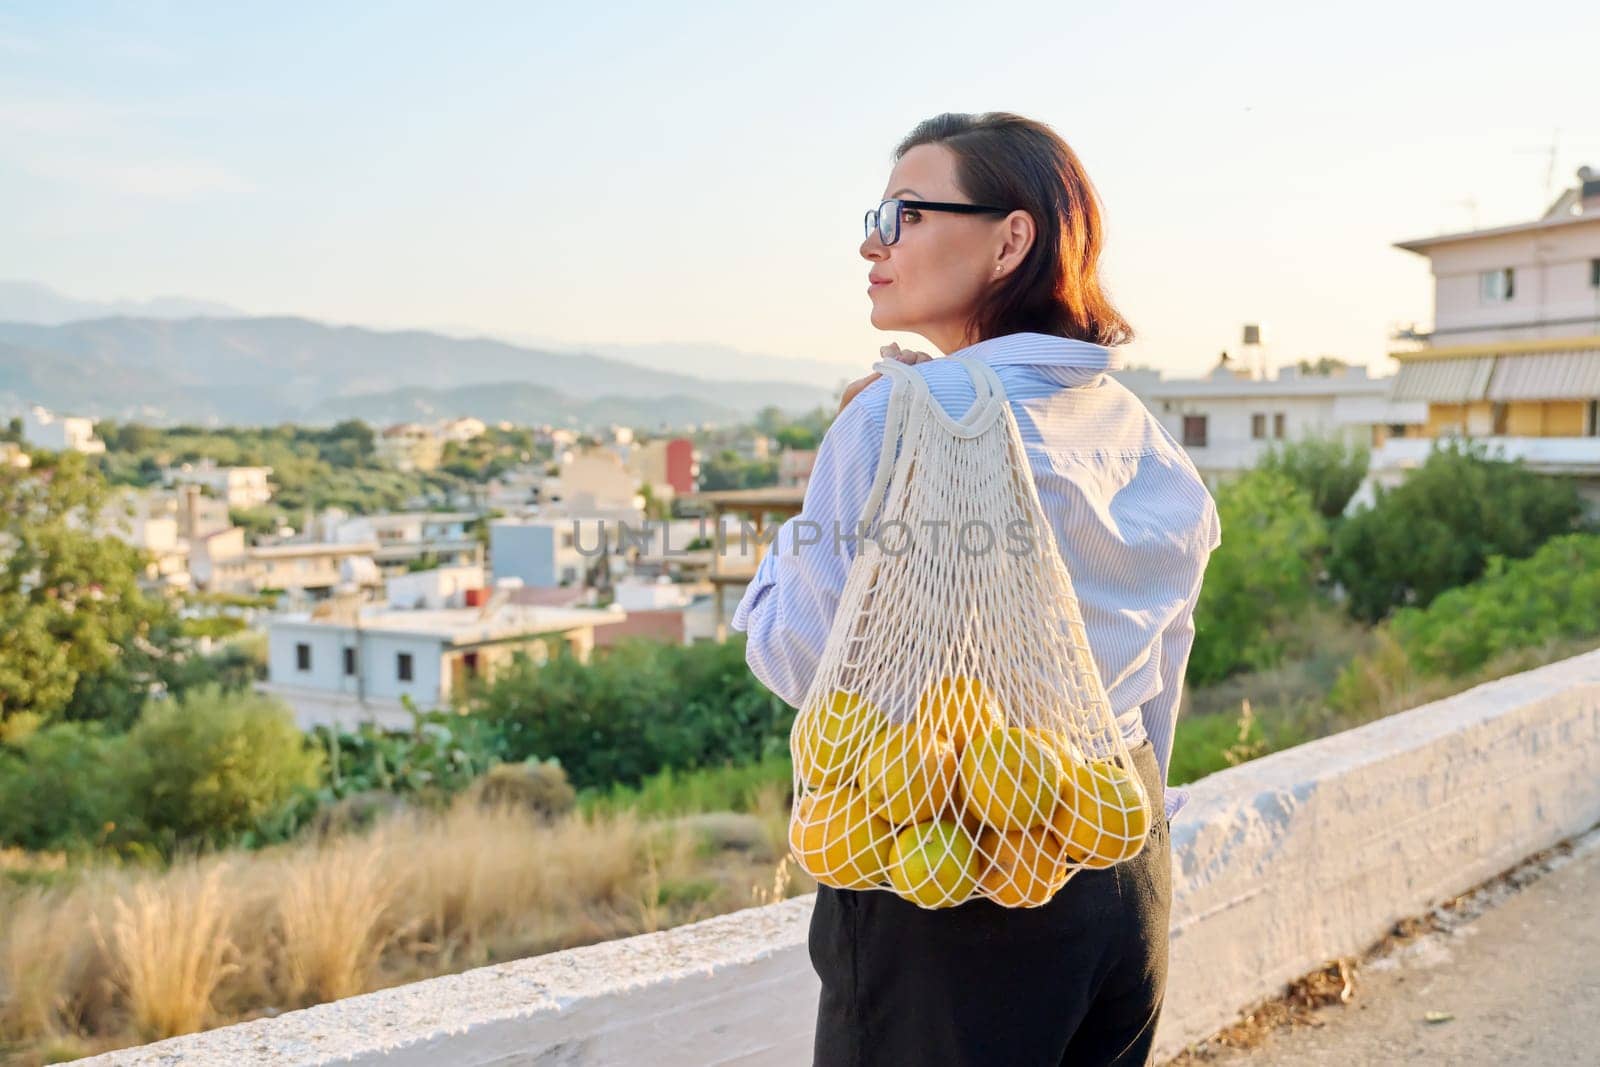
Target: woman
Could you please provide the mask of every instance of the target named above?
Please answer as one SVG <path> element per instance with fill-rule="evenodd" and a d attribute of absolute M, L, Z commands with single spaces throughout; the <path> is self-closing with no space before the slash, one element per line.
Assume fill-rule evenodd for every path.
<path fill-rule="evenodd" d="M 1192 617 L 1207 559 L 1221 538 L 1215 506 L 1188 457 L 1140 401 L 1106 372 L 1117 365 L 1111 350 L 1132 335 L 1102 289 L 1097 269 L 1103 238 L 1097 197 L 1074 153 L 1048 126 L 1012 114 L 943 114 L 918 126 L 897 149 L 882 203 L 870 213 L 860 253 L 870 264 L 871 321 L 878 329 L 912 332 L 944 352 L 982 359 L 996 369 L 1019 425 L 1042 502 L 1078 596 L 1093 656 L 1138 772 L 1166 817 L 1156 819 L 1139 856 L 1107 870 L 1079 872 L 1043 907 L 1013 910 L 983 899 L 929 911 L 888 892 L 818 889 L 808 948 L 822 985 L 815 1038 L 816 1065 L 1126 1065 L 1149 1063 L 1165 985 L 1170 884 L 1169 819 L 1184 802 L 1181 792 L 1164 790 L 1182 681 L 1194 634 Z M 869 490 L 882 444 L 890 383 L 874 373 L 851 383 L 818 452 L 801 513 L 782 525 L 730 623 L 748 634 L 748 664 L 765 685 L 797 708 L 819 661 L 855 546 L 813 533 L 797 541 L 797 524 L 850 531 Z M 915 364 L 946 411 L 958 418 L 975 399 L 971 379 L 958 363 L 886 346 L 888 355 Z"/>

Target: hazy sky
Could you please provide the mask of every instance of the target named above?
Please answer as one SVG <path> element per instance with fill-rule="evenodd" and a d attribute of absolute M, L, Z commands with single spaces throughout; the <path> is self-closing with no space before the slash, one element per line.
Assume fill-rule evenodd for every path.
<path fill-rule="evenodd" d="M 1399 239 L 1534 218 L 1547 203 L 1548 147 L 1560 130 L 1553 196 L 1585 161 L 1600 166 L 1600 115 L 1593 75 L 1600 14 L 1592 3 L 1052 3 L 783 4 L 679 3 L 4 3 L 0 3 L 0 278 L 39 280 L 76 296 L 104 299 L 179 293 L 249 309 L 384 326 L 441 325 L 587 341 L 714 341 L 770 353 L 870 365 L 887 336 L 869 326 L 860 216 L 883 194 L 893 144 L 921 119 L 943 111 L 1011 110 L 1050 123 L 1080 154 L 1106 205 L 1111 293 L 1140 336 L 1126 356 L 1179 374 L 1204 371 L 1247 321 L 1262 321 L 1276 362 L 1331 352 L 1381 369 L 1392 326 L 1432 314 L 1426 261 L 1389 247 Z"/>

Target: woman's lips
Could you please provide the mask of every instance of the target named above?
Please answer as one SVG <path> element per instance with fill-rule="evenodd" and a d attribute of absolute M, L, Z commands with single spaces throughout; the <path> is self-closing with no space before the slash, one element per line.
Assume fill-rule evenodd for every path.
<path fill-rule="evenodd" d="M 869 281 L 868 291 L 871 292 L 879 288 L 892 284 L 890 281 Z"/>

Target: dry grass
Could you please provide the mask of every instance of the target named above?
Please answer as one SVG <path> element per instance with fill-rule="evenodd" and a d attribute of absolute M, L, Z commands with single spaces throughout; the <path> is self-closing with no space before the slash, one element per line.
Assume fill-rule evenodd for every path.
<path fill-rule="evenodd" d="M 38 1064 L 256 1017 L 492 962 L 628 936 L 806 892 L 813 883 L 786 861 L 787 795 L 775 788 L 762 794 L 757 812 L 723 819 L 643 821 L 630 814 L 572 816 L 547 823 L 521 812 L 459 804 L 444 815 L 401 814 L 370 831 L 267 850 L 192 858 L 161 872 L 93 866 L 49 886 L 0 888 L 0 1061 Z"/>
<path fill-rule="evenodd" d="M 231 960 L 238 953 L 232 935 L 237 929 L 238 898 L 226 891 L 227 861 L 175 867 L 158 882 L 144 879 L 109 897 L 109 918 L 94 910 L 89 913 L 89 931 L 103 957 L 110 982 L 125 1007 L 130 1028 L 148 1041 L 204 1029 L 214 1016 L 213 999 L 222 982 L 241 968 Z"/>

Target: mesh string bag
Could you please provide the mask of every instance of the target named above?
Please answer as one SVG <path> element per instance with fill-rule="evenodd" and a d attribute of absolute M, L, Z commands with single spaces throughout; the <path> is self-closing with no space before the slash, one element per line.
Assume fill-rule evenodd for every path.
<path fill-rule="evenodd" d="M 952 356 L 972 377 L 978 396 L 964 417 L 953 420 L 932 396 L 921 373 L 892 359 L 874 365 L 893 380 L 885 435 L 874 484 L 854 531 L 823 531 L 819 551 L 835 536 L 853 538 L 856 549 L 820 661 L 791 730 L 795 799 L 789 822 L 789 846 L 796 861 L 821 884 L 855 890 L 882 889 L 931 910 L 983 897 L 1009 908 L 1044 905 L 1078 870 L 1107 867 L 1139 854 L 1151 821 L 1150 803 L 1111 710 L 1090 650 L 1074 588 L 1038 498 L 1020 431 L 995 371 L 980 360 Z"/>

